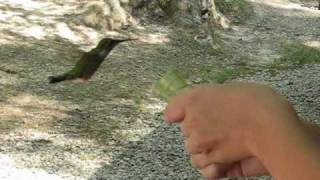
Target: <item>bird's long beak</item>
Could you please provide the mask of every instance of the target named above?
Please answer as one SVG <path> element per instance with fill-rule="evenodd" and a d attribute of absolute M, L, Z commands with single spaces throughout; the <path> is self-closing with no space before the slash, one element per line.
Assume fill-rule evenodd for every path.
<path fill-rule="evenodd" d="M 138 40 L 138 38 L 131 38 L 133 39 L 128 39 L 118 40 L 116 41 L 120 43 L 121 42 L 129 41 Z"/>
<path fill-rule="evenodd" d="M 138 39 L 124 39 L 122 40 L 113 40 L 113 44 L 112 42 L 113 47 L 118 44 L 123 42 L 136 40 Z"/>

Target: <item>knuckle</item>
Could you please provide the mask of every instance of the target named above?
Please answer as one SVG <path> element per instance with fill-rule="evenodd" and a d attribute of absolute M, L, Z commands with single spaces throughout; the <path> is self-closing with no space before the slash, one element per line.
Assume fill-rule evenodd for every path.
<path fill-rule="evenodd" d="M 225 161 L 225 156 L 224 156 L 222 151 L 218 150 L 213 150 L 212 152 L 211 150 L 209 157 L 210 155 L 210 159 L 211 159 L 215 162 L 220 163 L 224 163 Z"/>
<path fill-rule="evenodd" d="M 187 149 L 189 153 L 193 154 L 197 153 L 201 153 L 202 151 L 202 142 L 199 140 L 193 140 L 195 141 L 191 141 L 189 144 L 189 145 L 188 149 Z"/>
<path fill-rule="evenodd" d="M 196 102 L 201 101 L 203 92 L 205 91 L 206 87 L 204 86 L 197 86 L 193 88 L 190 93 L 190 98 L 191 102 L 195 103 Z"/>
<path fill-rule="evenodd" d="M 203 153 L 199 153 L 199 154 L 192 155 L 191 158 L 191 163 L 194 167 L 199 168 L 200 168 L 200 169 L 205 167 L 209 164 L 209 160 L 207 156 Z"/>
<path fill-rule="evenodd" d="M 195 156 L 191 156 L 191 163 L 193 167 L 198 168 L 200 167 L 200 165 L 197 158 Z"/>
<path fill-rule="evenodd" d="M 198 151 L 195 145 L 196 143 L 198 143 L 193 141 L 189 139 L 187 140 L 186 140 L 185 144 L 185 148 L 188 153 L 192 154 L 196 154 Z"/>
<path fill-rule="evenodd" d="M 205 168 L 200 170 L 201 173 L 204 177 L 209 178 L 213 178 L 217 177 L 218 174 L 216 166 L 212 164 L 213 165 L 210 165 L 206 167 Z"/>

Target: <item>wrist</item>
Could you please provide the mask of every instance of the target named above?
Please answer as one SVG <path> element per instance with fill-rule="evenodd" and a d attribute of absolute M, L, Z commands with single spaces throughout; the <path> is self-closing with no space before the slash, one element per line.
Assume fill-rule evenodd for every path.
<path fill-rule="evenodd" d="M 314 131 L 310 131 L 310 126 L 305 126 L 305 124 L 299 120 L 288 124 L 286 126 L 270 129 L 266 136 L 260 136 L 259 140 L 255 145 L 253 151 L 254 155 L 263 163 L 268 170 L 275 178 L 284 180 L 288 179 L 293 180 L 308 179 L 318 177 L 320 178 L 319 174 L 320 164 L 319 165 L 320 160 L 319 156 L 320 150 L 319 135 L 317 140 L 314 135 Z M 299 166 L 299 164 L 303 164 L 303 167 Z"/>

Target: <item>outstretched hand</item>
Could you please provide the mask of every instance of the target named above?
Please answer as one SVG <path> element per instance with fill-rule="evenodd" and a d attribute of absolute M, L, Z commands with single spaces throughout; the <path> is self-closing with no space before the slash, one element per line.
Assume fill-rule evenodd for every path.
<path fill-rule="evenodd" d="M 289 132 L 299 125 L 299 121 L 294 109 L 287 100 L 278 94 L 272 89 L 263 85 L 238 83 L 236 84 L 211 86 L 207 85 L 196 87 L 172 98 L 165 111 L 165 117 L 167 122 L 172 123 L 180 123 L 182 132 L 186 138 L 185 143 L 186 150 L 191 154 L 192 162 L 195 167 L 199 168 L 203 175 L 209 178 L 227 176 L 255 175 L 268 172 L 263 164 L 257 159 L 251 157 L 260 157 L 259 150 L 261 144 L 265 144 L 273 136 L 277 136 L 281 132 Z"/>

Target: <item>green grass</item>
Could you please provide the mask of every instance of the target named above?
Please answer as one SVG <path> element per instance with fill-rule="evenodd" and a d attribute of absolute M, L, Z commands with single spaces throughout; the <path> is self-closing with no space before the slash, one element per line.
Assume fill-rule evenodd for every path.
<path fill-rule="evenodd" d="M 220 11 L 225 15 L 230 16 L 239 20 L 244 20 L 250 16 L 252 14 L 253 10 L 252 5 L 251 7 L 250 3 L 245 0 L 220 0 L 215 2 Z"/>
<path fill-rule="evenodd" d="M 221 84 L 222 84 L 227 81 L 230 80 L 234 79 L 242 75 L 243 75 L 247 74 L 251 72 L 250 68 L 249 68 L 246 66 L 238 66 L 240 67 L 228 68 L 224 69 L 220 71 L 215 74 L 214 74 L 213 78 L 216 83 Z"/>
<path fill-rule="evenodd" d="M 1 119 L 0 120 L 0 131 L 3 132 L 8 132 L 13 129 L 15 129 L 21 127 L 24 123 L 23 121 L 16 117 L 5 117 Z"/>
<path fill-rule="evenodd" d="M 80 159 L 83 160 L 94 160 L 98 157 L 97 156 L 95 153 L 91 152 L 81 152 L 80 155 Z"/>
<path fill-rule="evenodd" d="M 285 42 L 287 43 L 283 43 L 281 50 L 281 57 L 277 59 L 273 62 L 267 65 L 267 67 L 270 71 L 271 73 L 275 73 L 278 71 L 292 69 L 300 67 L 306 64 L 309 64 L 320 63 L 320 50 L 316 48 L 305 45 L 303 43 L 299 42 Z"/>
<path fill-rule="evenodd" d="M 320 50 L 316 48 L 305 45 L 300 42 L 296 42 L 292 43 L 287 43 L 283 45 L 282 54 L 284 55 L 278 60 L 292 65 L 301 65 L 313 63 L 320 63 Z"/>
<path fill-rule="evenodd" d="M 170 17 L 171 17 L 179 10 L 178 5 L 178 4 L 177 0 L 159 0 L 158 3 L 161 9 Z"/>
<path fill-rule="evenodd" d="M 254 69 L 252 69 L 245 64 L 241 64 L 236 67 L 230 67 L 219 70 L 216 67 L 212 66 L 208 66 L 208 65 L 201 68 L 200 69 L 200 73 L 201 81 L 196 83 L 213 83 L 222 84 L 229 80 L 235 79 L 236 78 L 240 76 L 246 75 L 254 72 Z"/>

